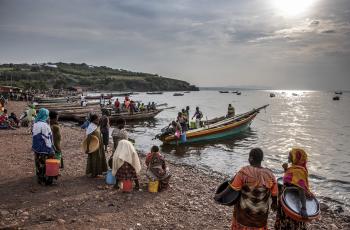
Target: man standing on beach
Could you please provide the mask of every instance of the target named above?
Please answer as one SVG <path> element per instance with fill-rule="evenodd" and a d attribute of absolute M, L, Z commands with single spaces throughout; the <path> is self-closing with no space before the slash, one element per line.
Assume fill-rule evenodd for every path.
<path fill-rule="evenodd" d="M 61 135 L 60 128 L 58 122 L 58 113 L 55 111 L 50 111 L 49 113 L 50 123 L 50 127 L 52 131 L 53 141 L 53 145 L 55 152 L 55 158 L 61 161 L 60 168 L 64 168 L 62 155 L 61 144 L 60 146 L 61 140 Z"/>

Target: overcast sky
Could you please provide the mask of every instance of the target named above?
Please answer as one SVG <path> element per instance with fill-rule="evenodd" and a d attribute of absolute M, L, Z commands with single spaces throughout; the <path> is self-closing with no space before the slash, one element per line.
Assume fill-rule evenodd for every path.
<path fill-rule="evenodd" d="M 71 62 L 92 64 L 152 73 L 184 80 L 200 86 L 258 86 L 288 89 L 350 89 L 350 0 L 181 0 L 113 0 L 0 0 L 0 63 L 47 62 Z"/>

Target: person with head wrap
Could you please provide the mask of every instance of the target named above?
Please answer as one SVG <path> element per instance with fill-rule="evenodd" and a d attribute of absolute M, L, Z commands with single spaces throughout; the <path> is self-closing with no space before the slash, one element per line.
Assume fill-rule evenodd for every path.
<path fill-rule="evenodd" d="M 48 123 L 49 116 L 49 112 L 46 108 L 41 108 L 38 113 L 35 119 L 32 132 L 33 132 L 33 143 L 32 148 L 35 153 L 44 154 L 52 154 L 53 152 L 52 136 L 52 132 L 50 127 Z"/>
<path fill-rule="evenodd" d="M 130 141 L 123 139 L 121 140 L 120 140 L 116 149 L 113 155 L 112 168 L 112 174 L 115 175 L 117 180 L 120 181 L 131 180 L 135 182 L 135 189 L 139 189 L 139 182 L 138 175 L 141 170 L 141 166 L 139 158 L 137 153 L 133 145 Z"/>
<path fill-rule="evenodd" d="M 151 151 L 151 152 L 146 155 L 146 158 L 145 163 L 147 167 L 146 174 L 149 179 L 153 181 L 158 180 L 159 184 L 158 191 L 162 191 L 167 189 L 169 186 L 169 182 L 171 175 L 167 166 L 165 160 L 164 156 L 160 154 L 159 147 L 157 146 L 152 146 Z"/>
<path fill-rule="evenodd" d="M 38 183 L 47 183 L 47 178 L 45 174 L 45 162 L 47 158 L 54 158 L 54 150 L 53 145 L 52 132 L 50 127 L 48 123 L 49 116 L 49 112 L 46 108 L 41 108 L 38 113 L 35 119 L 35 123 L 33 124 L 32 135 L 32 149 L 34 152 L 35 156 L 36 174 L 38 178 Z"/>
<path fill-rule="evenodd" d="M 97 177 L 101 175 L 107 171 L 107 165 L 104 148 L 100 129 L 98 125 L 99 123 L 99 119 L 98 115 L 94 114 L 93 114 L 89 117 L 90 121 L 89 125 L 86 130 L 87 140 L 87 147 L 86 152 L 88 156 L 87 163 L 86 172 L 87 176 L 92 177 L 92 178 Z M 99 147 L 94 152 L 90 152 L 89 149 L 90 142 L 93 136 L 97 137 L 99 141 Z"/>
<path fill-rule="evenodd" d="M 288 168 L 288 163 L 284 163 L 282 166 L 284 169 L 283 183 L 284 188 L 289 186 L 293 186 L 298 188 L 300 201 L 302 206 L 301 209 L 300 214 L 303 218 L 307 216 L 306 209 L 306 195 L 311 194 L 309 185 L 308 176 L 308 170 L 306 165 L 308 157 L 306 152 L 301 148 L 293 148 L 289 153 L 288 160 L 291 164 Z M 307 229 L 306 223 L 302 221 L 297 221 L 292 219 L 285 214 L 280 204 L 278 207 L 275 224 L 275 229 L 280 230 L 302 230 Z"/>

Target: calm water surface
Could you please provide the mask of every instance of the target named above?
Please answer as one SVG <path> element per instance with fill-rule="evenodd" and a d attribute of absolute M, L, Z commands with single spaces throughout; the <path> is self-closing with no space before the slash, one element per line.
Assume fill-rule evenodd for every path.
<path fill-rule="evenodd" d="M 254 147 L 261 147 L 265 154 L 264 165 L 272 169 L 277 176 L 282 176 L 281 164 L 287 161 L 288 151 L 294 146 L 300 146 L 306 149 L 309 156 L 309 170 L 312 189 L 318 196 L 331 198 L 349 205 L 350 196 L 350 93 L 342 94 L 340 101 L 332 101 L 333 92 L 305 91 L 275 91 L 277 97 L 269 98 L 269 91 L 242 91 L 241 97 L 234 94 L 221 94 L 216 91 L 200 91 L 186 94 L 181 97 L 175 97 L 169 92 L 159 95 L 149 95 L 142 93 L 131 97 L 135 100 L 140 100 L 144 102 L 153 101 L 157 103 L 167 103 L 171 106 L 176 106 L 176 109 L 166 110 L 160 113 L 154 121 L 130 125 L 131 136 L 136 139 L 136 147 L 146 153 L 153 144 L 161 145 L 160 140 L 151 140 L 161 129 L 175 119 L 178 112 L 187 105 L 190 105 L 192 117 L 195 107 L 199 106 L 205 118 L 209 119 L 224 115 L 227 111 L 227 106 L 230 102 L 235 108 L 237 113 L 242 113 L 266 104 L 271 104 L 266 110 L 262 110 L 253 122 L 250 129 L 243 134 L 230 139 L 208 143 L 182 147 L 162 146 L 162 151 L 169 160 L 196 166 L 200 168 L 216 171 L 231 176 L 243 166 L 247 164 L 248 152 Z M 295 97 L 292 93 L 299 94 Z"/>

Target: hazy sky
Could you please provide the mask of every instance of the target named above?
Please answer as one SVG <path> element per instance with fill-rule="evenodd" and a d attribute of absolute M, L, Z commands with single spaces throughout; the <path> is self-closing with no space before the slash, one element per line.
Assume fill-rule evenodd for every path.
<path fill-rule="evenodd" d="M 72 62 L 93 64 L 153 73 L 184 80 L 200 86 L 232 86 L 239 85 L 270 86 L 275 88 L 330 89 L 350 89 L 350 0 L 185 0 L 113 0 L 0 0 L 0 63 L 47 62 Z"/>

